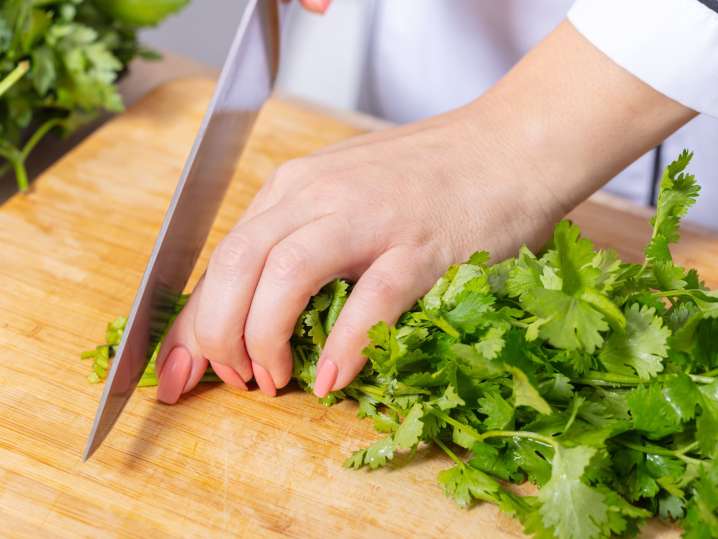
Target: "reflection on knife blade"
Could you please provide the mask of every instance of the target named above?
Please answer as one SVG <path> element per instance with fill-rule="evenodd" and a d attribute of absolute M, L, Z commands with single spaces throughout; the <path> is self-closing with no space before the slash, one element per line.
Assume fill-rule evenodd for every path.
<path fill-rule="evenodd" d="M 149 360 L 149 352 L 165 326 L 178 296 L 183 290 L 209 233 L 220 205 L 260 109 L 271 93 L 277 71 L 279 56 L 279 16 L 276 0 L 249 0 L 245 9 L 213 98 L 168 209 L 128 320 L 128 324 L 107 381 L 83 458 L 87 460 L 107 436 L 133 392 Z"/>

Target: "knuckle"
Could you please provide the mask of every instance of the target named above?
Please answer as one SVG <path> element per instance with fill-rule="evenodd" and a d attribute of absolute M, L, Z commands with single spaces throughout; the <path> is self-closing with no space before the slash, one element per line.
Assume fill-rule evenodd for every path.
<path fill-rule="evenodd" d="M 358 335 L 362 337 L 366 335 L 366 331 L 361 328 L 358 324 L 352 321 L 345 321 L 342 323 L 338 323 L 332 328 L 330 336 L 335 345 L 339 343 L 340 346 L 346 346 L 346 343 L 351 343 L 355 341 Z"/>
<path fill-rule="evenodd" d="M 308 184 L 298 193 L 297 200 L 302 204 L 310 205 L 320 213 L 339 213 L 357 208 L 353 201 L 353 193 L 340 185 L 323 181 L 322 177 L 318 177 L 313 179 L 312 183 Z"/>
<path fill-rule="evenodd" d="M 372 298 L 382 298 L 391 297 L 395 295 L 398 289 L 396 277 L 384 271 L 371 271 L 363 276 L 361 286 L 362 293 Z"/>
<path fill-rule="evenodd" d="M 271 251 L 267 261 L 267 270 L 272 277 L 283 281 L 288 280 L 294 280 L 305 274 L 308 264 L 308 259 L 305 248 L 293 243 L 288 243 L 277 247 Z"/>
<path fill-rule="evenodd" d="M 227 341 L 221 333 L 214 327 L 200 323 L 195 325 L 195 335 L 197 342 L 201 349 L 203 354 L 208 357 L 216 357 L 218 356 L 217 352 L 222 350 Z"/>
<path fill-rule="evenodd" d="M 279 167 L 276 172 L 273 179 L 273 184 L 279 186 L 292 184 L 307 176 L 308 172 L 308 165 L 306 159 L 293 159 L 286 162 Z"/>
<path fill-rule="evenodd" d="M 236 356 L 239 352 L 239 347 L 242 337 L 239 335 L 232 335 L 228 333 L 214 324 L 206 324 L 198 323 L 195 327 L 195 338 L 203 356 L 212 359 L 221 363 L 227 359 Z"/>
<path fill-rule="evenodd" d="M 247 322 L 244 338 L 248 354 L 255 359 L 263 359 L 259 357 L 264 348 L 264 343 L 271 342 L 276 335 L 273 336 L 270 328 L 268 328 L 266 324 L 255 324 L 251 317 Z"/>
<path fill-rule="evenodd" d="M 222 277 L 232 280 L 243 273 L 241 269 L 242 265 L 247 263 L 251 256 L 252 252 L 252 245 L 248 238 L 239 234 L 229 234 L 220 244 L 216 249 L 213 254 L 210 261 L 210 266 Z"/>

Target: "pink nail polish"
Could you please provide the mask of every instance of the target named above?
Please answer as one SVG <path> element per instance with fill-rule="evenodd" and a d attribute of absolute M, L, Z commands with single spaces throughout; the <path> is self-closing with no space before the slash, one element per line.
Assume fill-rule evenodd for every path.
<path fill-rule="evenodd" d="M 327 9 L 331 0 L 312 0 L 309 2 L 305 2 L 305 7 L 308 9 L 317 13 L 323 14 Z"/>
<path fill-rule="evenodd" d="M 191 369 L 191 357 L 188 351 L 182 346 L 177 346 L 168 354 L 159 377 L 159 386 L 157 394 L 158 400 L 167 404 L 173 404 L 178 401 L 186 385 L 190 375 Z"/>
<path fill-rule="evenodd" d="M 256 362 L 252 362 L 252 366 L 255 379 L 261 391 L 265 394 L 271 397 L 276 397 L 276 387 L 272 378 L 268 371 L 262 366 Z"/>
<path fill-rule="evenodd" d="M 314 393 L 319 397 L 324 397 L 329 394 L 336 381 L 338 373 L 338 367 L 330 360 L 326 359 L 320 365 L 314 386 Z"/>
<path fill-rule="evenodd" d="M 238 389 L 247 390 L 247 385 L 235 370 L 231 367 L 222 364 L 212 363 L 213 370 L 227 384 Z"/>

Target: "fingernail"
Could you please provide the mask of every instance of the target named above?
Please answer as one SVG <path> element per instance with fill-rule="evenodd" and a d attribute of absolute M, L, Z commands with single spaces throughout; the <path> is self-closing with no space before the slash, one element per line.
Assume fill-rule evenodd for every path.
<path fill-rule="evenodd" d="M 222 364 L 212 363 L 213 370 L 227 384 L 238 389 L 247 390 L 247 385 L 235 370 L 231 367 Z"/>
<path fill-rule="evenodd" d="M 188 351 L 182 346 L 176 346 L 168 355 L 164 363 L 159 376 L 159 386 L 157 394 L 158 400 L 167 404 L 173 404 L 178 401 L 186 385 L 190 375 L 191 369 L 191 357 Z"/>
<path fill-rule="evenodd" d="M 314 387 L 314 392 L 317 397 L 326 397 L 330 392 L 336 381 L 338 373 L 337 366 L 332 361 L 327 359 L 322 362 L 319 368 Z"/>
<path fill-rule="evenodd" d="M 252 362 L 252 366 L 255 379 L 260 390 L 265 394 L 271 397 L 276 397 L 276 387 L 272 378 L 268 371 L 262 366 L 256 362 Z"/>
<path fill-rule="evenodd" d="M 329 6 L 330 0 L 313 0 L 305 4 L 309 9 L 313 11 L 321 14 L 325 13 Z"/>

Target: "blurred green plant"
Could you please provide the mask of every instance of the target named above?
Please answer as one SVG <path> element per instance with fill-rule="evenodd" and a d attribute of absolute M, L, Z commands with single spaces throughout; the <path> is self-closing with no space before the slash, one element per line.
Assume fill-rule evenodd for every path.
<path fill-rule="evenodd" d="M 118 77 L 135 57 L 158 59 L 158 54 L 139 45 L 138 31 L 141 27 L 154 26 L 170 14 L 184 7 L 190 0 L 0 0 L 0 159 L 4 160 L 0 173 L 12 168 L 21 192 L 28 188 L 27 160 L 35 147 L 51 130 L 67 135 L 103 111 L 119 112 L 123 106 L 116 84 Z"/>

